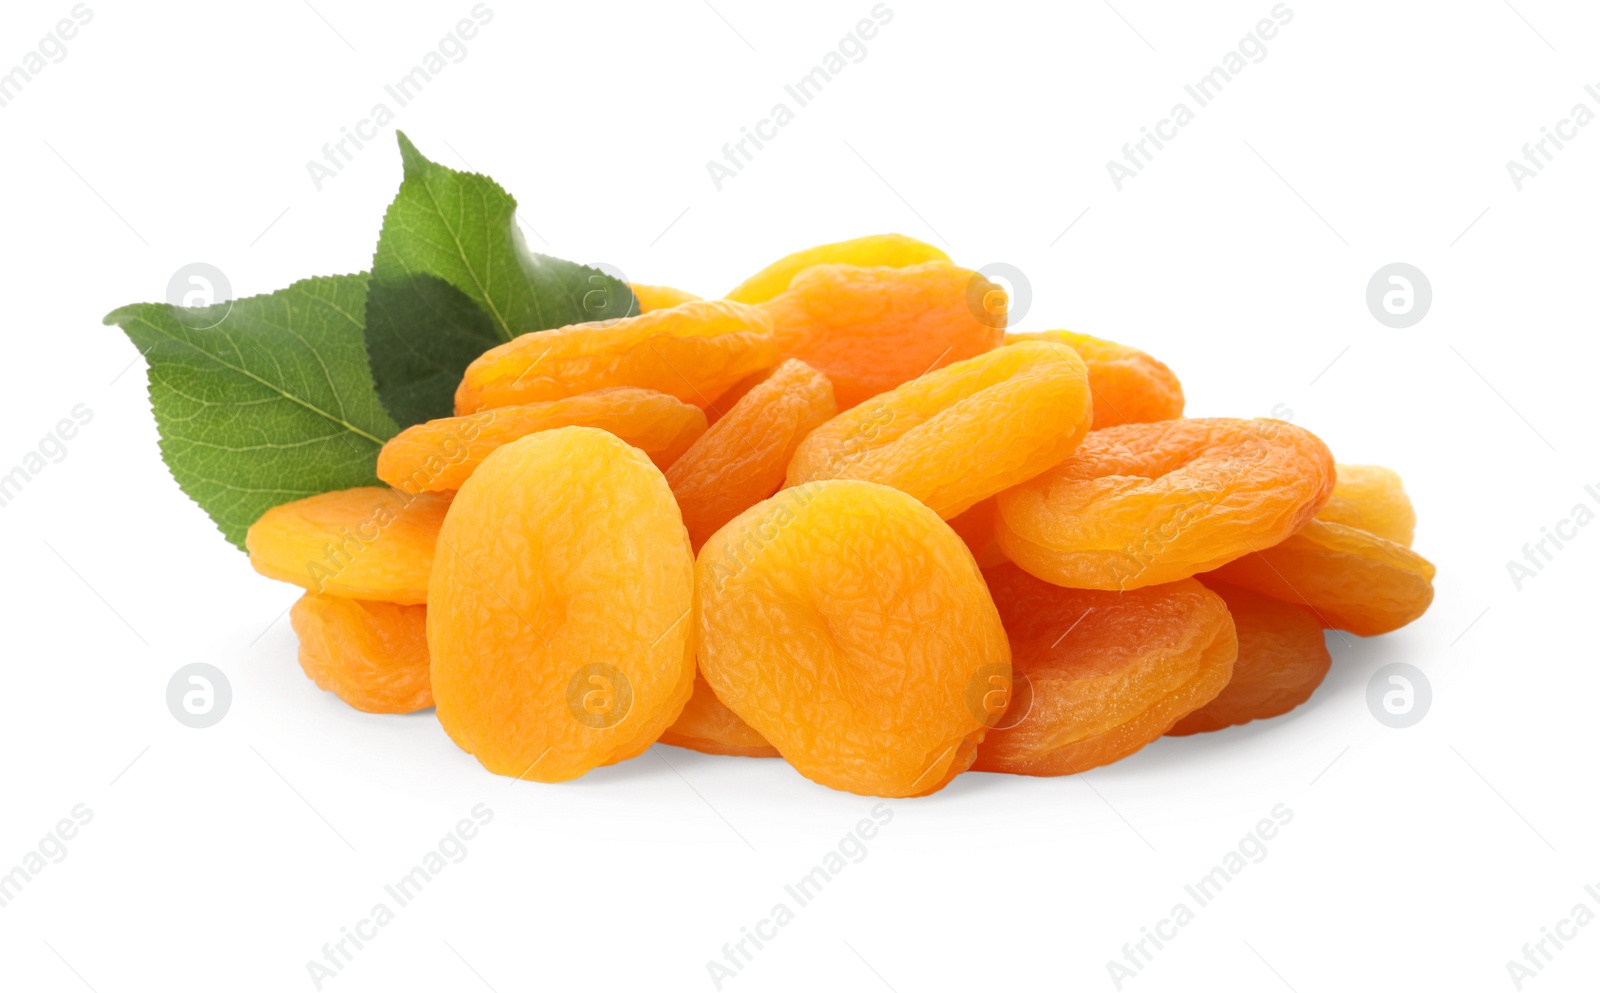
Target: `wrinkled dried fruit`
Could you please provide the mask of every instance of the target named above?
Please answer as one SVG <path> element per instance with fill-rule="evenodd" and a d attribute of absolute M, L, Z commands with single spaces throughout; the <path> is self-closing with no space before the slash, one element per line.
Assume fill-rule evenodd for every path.
<path fill-rule="evenodd" d="M 398 489 L 413 493 L 457 490 L 489 453 L 502 445 L 535 432 L 566 426 L 587 426 L 609 431 L 647 454 L 661 469 L 673 464 L 706 429 L 706 417 L 700 409 L 662 393 L 629 387 L 616 387 L 551 401 L 488 409 L 477 413 L 433 420 L 410 427 L 385 443 L 377 459 L 377 476 Z"/>
<path fill-rule="evenodd" d="M 1044 342 L 1031 342 L 989 352 L 915 379 L 846 412 L 813 431 L 800 446 L 787 472 L 788 485 L 828 478 L 864 479 L 892 486 L 914 496 L 944 518 L 954 517 L 983 499 L 1040 474 L 1072 454 L 1084 437 L 1093 414 L 1084 363 L 1070 347 Z"/>
<path fill-rule="evenodd" d="M 1006 332 L 1004 344 L 1011 345 L 1021 341 L 1040 340 L 1064 344 L 1074 349 L 1085 362 L 1094 406 L 1092 430 L 1130 423 L 1146 423 L 1182 417 L 1185 397 L 1179 380 L 1166 365 L 1138 349 L 1062 329 L 1039 332 Z"/>
<path fill-rule="evenodd" d="M 435 542 L 450 504 L 449 498 L 431 494 L 413 495 L 383 487 L 363 487 L 329 492 L 274 507 L 261 516 L 248 530 L 246 544 L 252 566 L 262 575 L 332 596 L 406 604 L 424 604 L 433 563 Z"/>
<path fill-rule="evenodd" d="M 715 531 L 738 514 L 776 492 L 783 483 L 786 470 L 799 444 L 811 431 L 837 413 L 829 380 L 803 363 L 787 359 L 762 382 L 752 388 L 719 422 L 704 433 L 665 473 L 677 500 L 693 547 L 696 551 Z"/>
<path fill-rule="evenodd" d="M 1325 502 L 1334 484 L 1334 462 L 1325 445 L 1311 433 L 1279 420 L 1214 418 L 1125 425 L 1090 432 L 1076 453 L 1054 468 L 1000 495 L 996 536 L 1005 555 L 1031 574 L 1062 586 L 1108 590 L 1129 590 L 1186 578 L 1281 541 L 1301 527 Z"/>
<path fill-rule="evenodd" d="M 969 765 L 986 728 L 982 712 L 969 704 L 971 690 L 989 674 L 1010 678 L 1009 655 L 998 615 L 967 548 L 932 511 L 897 490 L 867 482 L 835 480 L 789 488 L 740 515 L 705 544 L 695 570 L 701 672 L 717 696 L 772 745 L 803 775 L 838 790 L 891 797 L 921 795 L 938 789 Z"/>
<path fill-rule="evenodd" d="M 299 661 L 304 672 L 321 688 L 331 692 L 356 709 L 371 713 L 409 713 L 432 706 L 426 633 L 426 606 L 404 605 L 306 593 L 291 607 L 289 620 L 300 641 Z"/>
<path fill-rule="evenodd" d="M 1179 719 L 1214 699 L 1230 679 L 1239 645 L 1224 600 L 1192 579 L 1125 592 L 1068 589 L 1043 582 L 1008 564 L 984 572 L 1009 638 L 1016 673 L 1011 705 L 981 745 L 974 770 L 1048 776 L 1076 773 L 1124 758 L 1165 734 Z"/>
<path fill-rule="evenodd" d="M 1003 563 L 1007 561 L 994 536 L 997 513 L 997 498 L 991 497 L 980 501 L 947 522 L 966 544 L 980 567 L 986 569 Z"/>
<path fill-rule="evenodd" d="M 1409 548 L 1359 529 L 1318 519 L 1311 521 L 1290 537 L 1260 552 L 1249 554 L 1210 573 L 1210 578 L 1308 607 L 1325 627 L 1342 629 L 1363 637 L 1390 632 L 1420 617 L 1432 602 L 1435 566 Z"/>
<path fill-rule="evenodd" d="M 469 365 L 455 395 L 456 414 L 474 413 L 483 409 L 553 400 L 614 386 L 633 386 L 665 393 L 702 408 L 743 377 L 776 361 L 770 320 L 761 309 L 724 301 L 695 301 L 625 319 L 581 324 L 523 335 L 487 351 Z"/>
<path fill-rule="evenodd" d="M 1410 546 L 1414 536 L 1416 516 L 1399 474 L 1382 466 L 1338 464 L 1337 479 L 1332 495 L 1316 516 L 1319 520 L 1357 528 L 1398 544 Z"/>
<path fill-rule="evenodd" d="M 691 697 L 678 718 L 661 736 L 660 742 L 711 754 L 745 757 L 779 757 L 779 752 L 716 697 L 714 692 L 702 676 L 696 675 Z"/>
<path fill-rule="evenodd" d="M 779 357 L 801 359 L 821 372 L 833 382 L 839 408 L 846 411 L 867 399 L 933 370 L 989 351 L 1002 343 L 1005 320 L 1003 290 L 977 273 L 940 261 L 902 268 L 821 265 L 802 271 L 787 290 L 761 306 L 772 318 Z M 969 299 L 969 293 L 999 309 L 990 315 Z"/>
<path fill-rule="evenodd" d="M 683 303 L 700 300 L 700 296 L 668 286 L 643 284 L 630 284 L 630 288 L 639 304 L 641 314 L 671 308 Z"/>
<path fill-rule="evenodd" d="M 1182 735 L 1211 731 L 1256 720 L 1283 715 L 1306 701 L 1326 676 L 1332 664 L 1320 622 L 1307 608 L 1223 584 L 1207 584 L 1207 588 L 1223 598 L 1233 619 L 1238 641 L 1238 655 L 1230 681 L 1215 699 L 1179 720 L 1168 733 Z"/>
<path fill-rule="evenodd" d="M 531 435 L 496 449 L 460 488 L 439 535 L 439 556 L 429 589 L 428 635 L 432 684 L 439 720 L 452 739 L 494 773 L 546 782 L 562 781 L 641 753 L 675 720 L 690 695 L 695 670 L 692 649 L 693 562 L 686 534 L 666 480 L 643 454 L 607 432 L 585 427 L 566 427 Z"/>
<path fill-rule="evenodd" d="M 800 272 L 815 265 L 830 264 L 883 267 L 905 267 L 933 261 L 948 262 L 948 256 L 938 248 L 899 234 L 867 236 L 840 242 L 821 245 L 793 253 L 771 264 L 728 293 L 727 299 L 750 304 L 762 303 L 787 290 Z"/>

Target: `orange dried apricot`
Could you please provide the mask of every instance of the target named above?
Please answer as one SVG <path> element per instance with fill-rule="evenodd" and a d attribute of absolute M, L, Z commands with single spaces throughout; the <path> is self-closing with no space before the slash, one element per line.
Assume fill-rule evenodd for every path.
<path fill-rule="evenodd" d="M 665 285 L 630 284 L 630 288 L 639 304 L 641 314 L 659 310 L 669 309 L 683 303 L 700 300 L 700 296 Z"/>
<path fill-rule="evenodd" d="M 587 427 L 564 427 L 527 436 L 494 450 L 459 490 L 439 535 L 439 555 L 430 584 L 427 628 L 433 693 L 440 722 L 452 739 L 494 773 L 546 782 L 562 781 L 641 753 L 674 721 L 690 696 L 695 671 L 692 644 L 693 559 L 679 513 L 663 476 L 645 456 L 610 433 Z"/>
<path fill-rule="evenodd" d="M 812 432 L 799 447 L 787 472 L 788 485 L 831 477 L 864 479 L 889 485 L 914 496 L 944 518 L 954 517 L 983 499 L 1040 474 L 1070 455 L 1084 437 L 1093 416 L 1084 363 L 1070 347 L 1046 342 L 1031 342 L 989 352 L 923 375 L 838 416 Z"/>
<path fill-rule="evenodd" d="M 679 506 L 693 547 L 697 551 L 715 531 L 745 509 L 775 493 L 783 484 L 786 470 L 798 446 L 808 433 L 837 413 L 831 385 L 825 377 L 800 361 L 787 360 L 737 402 L 726 415 L 702 435 L 665 472 Z"/>
<path fill-rule="evenodd" d="M 981 568 L 989 568 L 1007 561 L 994 536 L 997 511 L 997 498 L 991 497 L 980 501 L 964 511 L 948 520 L 950 526 L 966 544 Z"/>
<path fill-rule="evenodd" d="M 427 607 L 350 599 L 306 592 L 290 609 L 290 621 L 300 641 L 299 662 L 306 675 L 321 688 L 331 692 L 356 709 L 371 713 L 410 713 L 433 705 L 426 634 Z"/>
<path fill-rule="evenodd" d="M 477 413 L 433 420 L 408 428 L 386 442 L 377 459 L 377 477 L 397 488 L 411 493 L 457 490 L 489 453 L 504 444 L 535 432 L 566 426 L 586 426 L 607 430 L 646 453 L 661 469 L 672 464 L 706 430 L 706 415 L 698 408 L 662 393 L 630 387 L 613 387 L 556 400 L 488 409 Z"/>
<path fill-rule="evenodd" d="M 833 383 L 840 410 L 848 410 L 867 399 L 940 367 L 987 352 L 1002 343 L 1004 323 L 1003 290 L 977 273 L 943 262 L 933 262 L 901 268 L 818 265 L 802 271 L 785 291 L 760 306 L 772 318 L 779 358 L 799 358 L 825 374 Z M 969 291 L 984 296 L 1000 295 L 999 316 L 983 315 L 969 303 Z"/>
<path fill-rule="evenodd" d="M 717 697 L 779 751 L 801 774 L 826 786 L 860 794 L 899 797 L 932 793 L 969 766 L 987 725 L 967 697 L 988 673 L 1009 679 L 1009 654 L 999 617 L 970 554 L 960 540 L 933 512 L 903 492 L 861 480 L 829 480 L 786 489 L 735 518 L 706 543 L 695 566 L 700 670 Z"/>
<path fill-rule="evenodd" d="M 1230 681 L 1216 698 L 1179 720 L 1167 734 L 1184 735 L 1210 731 L 1284 714 L 1308 700 L 1332 666 L 1320 621 L 1306 608 L 1225 584 L 1207 583 L 1207 588 L 1223 598 L 1233 619 L 1238 641 L 1238 655 Z"/>
<path fill-rule="evenodd" d="M 430 494 L 413 495 L 384 487 L 363 487 L 320 494 L 275 507 L 263 514 L 248 530 L 246 544 L 252 566 L 263 576 L 295 584 L 314 592 L 355 599 L 410 604 L 425 603 L 437 536 L 450 504 L 449 498 Z"/>
<path fill-rule="evenodd" d="M 1094 406 L 1093 430 L 1128 423 L 1143 423 L 1174 419 L 1182 416 L 1185 400 L 1180 382 L 1168 367 L 1143 351 L 1087 335 L 1063 330 L 1050 330 L 1039 332 L 1006 332 L 1005 345 L 1031 340 L 1051 341 L 1072 347 L 1085 362 Z"/>
<path fill-rule="evenodd" d="M 800 272 L 815 265 L 828 264 L 883 267 L 905 267 L 933 261 L 948 262 L 948 256 L 937 248 L 904 235 L 886 234 L 866 236 L 845 241 L 821 245 L 793 253 L 773 263 L 743 282 L 727 294 L 727 299 L 750 304 L 762 303 L 786 291 Z"/>
<path fill-rule="evenodd" d="M 1239 645 L 1224 601 L 1192 578 L 1125 592 L 1070 589 L 1043 582 L 1008 564 L 984 572 L 1009 637 L 1016 680 L 1011 704 L 982 743 L 973 770 L 1047 776 L 1077 773 L 1124 758 L 1165 734 L 1179 719 L 1214 699 L 1230 679 Z"/>
<path fill-rule="evenodd" d="M 1355 527 L 1401 545 L 1410 546 L 1413 540 L 1416 520 L 1415 512 L 1398 473 L 1382 466 L 1338 464 L 1336 484 L 1329 499 L 1316 516 L 1319 520 Z"/>
<path fill-rule="evenodd" d="M 779 752 L 716 697 L 709 684 L 697 673 L 689 701 L 678 718 L 661 736 L 660 742 L 711 754 L 745 757 L 779 757 Z"/>
<path fill-rule="evenodd" d="M 692 301 L 675 307 L 617 320 L 587 323 L 525 334 L 491 349 L 469 364 L 455 397 L 455 413 L 466 414 L 490 408 L 558 399 L 613 386 L 631 386 L 656 390 L 702 408 L 750 372 L 773 365 L 776 360 L 770 319 L 761 309 L 727 301 Z"/>
<path fill-rule="evenodd" d="M 1209 577 L 1309 608 L 1325 627 L 1342 629 L 1362 637 L 1390 632 L 1420 617 L 1432 602 L 1435 568 L 1429 561 L 1403 545 L 1351 526 L 1314 519 L 1285 540 L 1220 567 Z"/>
<path fill-rule="evenodd" d="M 1301 527 L 1325 502 L 1334 484 L 1334 462 L 1325 445 L 1313 434 L 1279 420 L 1212 418 L 1123 425 L 1089 432 L 1078 451 L 1054 468 L 999 495 L 996 538 L 1008 558 L 1033 575 L 1062 586 L 1107 590 L 1129 590 L 1183 579 L 1281 541 Z"/>

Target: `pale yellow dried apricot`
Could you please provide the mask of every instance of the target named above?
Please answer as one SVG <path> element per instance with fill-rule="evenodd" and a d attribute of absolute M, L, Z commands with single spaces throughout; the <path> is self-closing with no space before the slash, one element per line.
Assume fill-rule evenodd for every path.
<path fill-rule="evenodd" d="M 372 713 L 410 713 L 433 705 L 426 634 L 426 606 L 349 599 L 306 592 L 290 609 L 290 621 L 300 643 L 299 662 L 306 675 L 321 688 L 331 692 L 356 709 Z"/>
<path fill-rule="evenodd" d="M 743 282 L 727 294 L 727 299 L 752 304 L 765 302 L 787 290 L 800 272 L 815 265 L 828 264 L 883 267 L 904 267 L 933 261 L 948 262 L 948 256 L 938 248 L 898 233 L 867 236 L 818 246 L 793 253 L 773 263 Z"/>
<path fill-rule="evenodd" d="M 1357 528 L 1398 544 L 1410 546 L 1414 536 L 1416 514 L 1399 475 L 1392 470 L 1381 466 L 1338 464 L 1337 479 L 1331 496 L 1316 516 L 1320 520 Z"/>
<path fill-rule="evenodd" d="M 700 296 L 668 286 L 644 284 L 630 284 L 630 288 L 639 304 L 641 314 L 671 308 L 683 303 L 700 300 Z"/>

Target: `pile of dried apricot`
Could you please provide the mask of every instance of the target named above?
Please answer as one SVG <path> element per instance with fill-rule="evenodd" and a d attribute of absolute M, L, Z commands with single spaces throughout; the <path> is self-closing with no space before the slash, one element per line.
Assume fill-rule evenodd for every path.
<path fill-rule="evenodd" d="M 306 588 L 291 614 L 306 675 L 357 709 L 383 714 L 434 708 L 445 733 L 493 773 L 553 783 L 635 756 L 658 742 L 720 755 L 781 758 L 805 777 L 842 791 L 892 797 L 931 794 L 968 769 L 1039 776 L 1070 774 L 1123 758 L 1164 735 L 1189 735 L 1285 714 L 1308 699 L 1330 669 L 1324 629 L 1379 635 L 1417 619 L 1431 602 L 1434 567 L 1410 548 L 1416 517 L 1396 473 L 1374 466 L 1339 465 L 1315 434 L 1277 419 L 1184 418 L 1184 391 L 1169 367 L 1135 348 L 1062 330 L 1007 331 L 1005 290 L 914 239 L 888 234 L 806 249 L 770 265 L 717 301 L 661 286 L 635 286 L 639 315 L 522 335 L 474 360 L 456 391 L 456 415 L 410 427 L 383 446 L 376 473 L 388 485 L 321 494 L 267 511 L 248 532 L 248 550 L 258 572 Z"/>

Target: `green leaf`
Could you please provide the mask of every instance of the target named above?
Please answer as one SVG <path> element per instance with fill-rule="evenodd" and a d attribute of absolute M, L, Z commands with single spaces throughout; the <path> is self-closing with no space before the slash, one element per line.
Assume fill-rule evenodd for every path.
<path fill-rule="evenodd" d="M 375 255 L 366 308 L 366 346 L 376 388 L 384 406 L 402 427 L 453 413 L 453 394 L 467 365 L 488 349 L 527 332 L 638 313 L 637 303 L 627 284 L 595 269 L 529 251 L 515 220 L 516 201 L 494 181 L 481 175 L 456 171 L 427 160 L 400 132 L 404 177 L 398 194 L 386 212 Z"/>
<path fill-rule="evenodd" d="M 272 506 L 331 490 L 378 483 L 374 473 L 377 450 L 399 429 L 384 411 L 373 388 L 365 355 L 362 318 L 368 277 L 364 274 L 305 279 L 277 292 L 196 309 L 149 303 L 126 306 L 106 315 L 105 324 L 119 325 L 148 360 L 149 394 L 159 430 L 162 455 L 179 486 L 206 511 L 229 541 L 242 549 L 247 527 Z"/>

